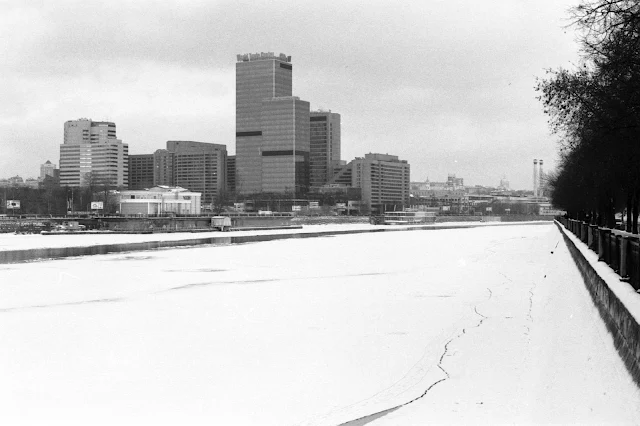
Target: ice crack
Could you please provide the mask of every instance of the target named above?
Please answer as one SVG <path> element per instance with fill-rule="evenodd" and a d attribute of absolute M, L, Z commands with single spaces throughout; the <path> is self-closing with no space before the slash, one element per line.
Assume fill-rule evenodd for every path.
<path fill-rule="evenodd" d="M 447 370 L 443 366 L 443 362 L 449 351 L 449 345 L 466 334 L 468 328 L 479 328 L 488 317 L 478 311 L 478 305 L 474 305 L 474 312 L 481 318 L 475 326 L 463 328 L 461 332 L 447 341 L 444 346 L 444 350 L 439 359 L 437 366 L 444 374 L 446 376 L 431 384 L 421 395 L 411 400 L 393 407 L 356 419 L 341 424 L 338 426 L 361 426 L 371 422 L 383 416 L 399 409 L 425 397 L 435 386 L 447 380 L 451 377 Z M 484 302 L 491 300 L 493 294 L 490 288 L 487 288 L 489 295 L 488 299 Z"/>

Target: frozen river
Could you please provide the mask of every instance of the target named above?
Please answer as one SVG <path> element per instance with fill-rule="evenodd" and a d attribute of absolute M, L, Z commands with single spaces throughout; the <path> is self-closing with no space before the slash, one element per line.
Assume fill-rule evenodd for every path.
<path fill-rule="evenodd" d="M 248 244 L 159 250 L 7 265 L 0 266 L 0 424 L 95 424 L 336 425 L 400 406 L 386 415 L 351 424 L 396 425 L 505 423 L 518 424 L 640 424 L 640 394 L 625 369 L 555 225 L 548 224 L 448 230 L 392 232 L 274 241 Z"/>

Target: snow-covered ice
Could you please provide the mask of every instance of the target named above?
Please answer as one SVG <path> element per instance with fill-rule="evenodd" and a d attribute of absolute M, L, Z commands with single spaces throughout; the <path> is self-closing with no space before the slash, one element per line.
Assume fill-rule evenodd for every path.
<path fill-rule="evenodd" d="M 0 233 L 0 251 L 13 250 L 21 250 L 38 248 L 84 247 L 105 244 L 123 244 L 156 241 L 172 241 L 205 238 L 216 238 L 237 237 L 257 235 L 279 235 L 283 234 L 351 231 L 386 230 L 401 229 L 414 227 L 417 225 L 372 225 L 367 223 L 349 224 L 305 225 L 301 228 L 297 228 L 237 230 L 229 233 L 215 232 L 186 232 L 143 234 L 117 234 L 113 233 L 93 234 L 71 233 L 51 235 Z M 464 227 L 491 226 L 511 226 L 515 223 L 505 222 L 441 222 L 427 225 L 434 228 L 439 228 L 455 226 Z"/>
<path fill-rule="evenodd" d="M 593 423 L 640 424 L 640 395 L 622 363 L 556 227 L 550 224 L 448 230 L 371 233 L 223 246 L 210 246 L 116 254 L 0 266 L 0 424 L 120 424 L 335 425 L 385 410 L 425 396 L 372 422 L 391 425 L 448 423 Z"/>

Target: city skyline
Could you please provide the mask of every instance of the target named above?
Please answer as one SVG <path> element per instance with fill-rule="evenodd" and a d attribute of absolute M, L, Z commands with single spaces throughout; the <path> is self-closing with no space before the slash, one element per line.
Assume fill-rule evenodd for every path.
<path fill-rule="evenodd" d="M 169 139 L 200 140 L 227 145 L 230 155 L 235 154 L 234 59 L 238 52 L 286 51 L 297 66 L 293 94 L 311 102 L 311 110 L 330 109 L 342 115 L 342 158 L 347 161 L 370 152 L 389 153 L 409 160 L 412 166 L 412 181 L 439 180 L 450 172 L 464 177 L 469 184 L 495 185 L 504 174 L 516 189 L 532 189 L 531 158 L 545 158 L 545 170 L 554 169 L 557 147 L 533 88 L 536 77 L 544 77 L 544 69 L 577 63 L 575 35 L 562 27 L 568 24 L 566 9 L 577 2 L 538 2 L 530 5 L 496 1 L 484 6 L 471 2 L 409 2 L 399 7 L 381 2 L 336 4 L 288 3 L 245 5 L 199 5 L 179 3 L 151 8 L 115 2 L 101 9 L 106 22 L 76 22 L 86 5 L 62 2 L 37 8 L 11 2 L 0 7 L 6 36 L 1 43 L 8 59 L 1 66 L 8 83 L 0 90 L 6 105 L 0 112 L 3 153 L 0 159 L 0 176 L 37 176 L 40 164 L 48 160 L 57 163 L 63 122 L 81 117 L 118 122 L 118 137 L 129 145 L 131 155 L 152 152 Z M 172 30 L 165 35 L 157 30 L 169 22 Z M 213 30 L 209 21 L 225 16 Z"/>

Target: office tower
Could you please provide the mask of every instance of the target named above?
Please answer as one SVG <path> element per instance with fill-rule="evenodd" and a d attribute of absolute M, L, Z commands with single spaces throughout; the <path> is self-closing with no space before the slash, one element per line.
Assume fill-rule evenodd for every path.
<path fill-rule="evenodd" d="M 333 177 L 334 173 L 340 163 L 340 152 L 341 148 L 340 135 L 340 114 L 334 113 L 330 111 L 314 111 L 310 113 L 310 146 L 309 165 L 310 187 L 319 187 L 326 184 Z"/>
<path fill-rule="evenodd" d="M 40 173 L 39 180 L 44 181 L 45 177 L 47 176 L 54 177 L 55 175 L 56 165 L 47 160 L 45 163 L 40 166 Z"/>
<path fill-rule="evenodd" d="M 337 171 L 329 183 L 331 185 L 348 183 L 345 179 L 351 178 L 351 186 L 355 188 L 361 188 L 361 204 L 371 212 L 381 213 L 390 209 L 400 209 L 409 205 L 410 185 L 410 166 L 406 160 L 399 160 L 397 156 L 385 154 L 369 153 L 363 158 L 358 157 Z"/>
<path fill-rule="evenodd" d="M 202 204 L 207 205 L 212 203 L 219 194 L 226 189 L 226 160 L 227 154 L 226 145 L 187 141 L 167 141 L 167 150 L 174 153 L 174 176 L 175 186 L 179 186 L 202 194 Z"/>
<path fill-rule="evenodd" d="M 128 188 L 131 190 L 137 190 L 151 188 L 154 184 L 154 158 L 153 154 L 143 154 L 139 155 L 129 155 L 129 167 Z"/>
<path fill-rule="evenodd" d="M 220 193 L 226 189 L 226 171 L 227 153 L 225 145 L 191 141 L 166 141 L 167 149 L 156 150 L 154 154 L 139 157 L 151 157 L 152 171 L 145 175 L 147 179 L 151 177 L 153 186 L 163 185 L 173 187 L 178 186 L 192 191 L 202 193 L 202 205 L 210 205 Z"/>
<path fill-rule="evenodd" d="M 121 187 L 128 187 L 128 145 L 116 138 L 116 127 L 114 123 L 108 122 L 95 122 L 89 119 L 83 118 L 78 120 L 67 121 L 64 125 L 64 143 L 60 145 L 60 185 L 65 186 L 84 186 L 100 184 Z"/>
<path fill-rule="evenodd" d="M 292 96 L 292 71 L 291 58 L 283 54 L 277 55 L 270 53 L 237 55 L 236 72 L 236 190 L 243 194 L 263 192 L 296 193 L 306 192 L 308 188 L 309 140 L 309 103 Z"/>

